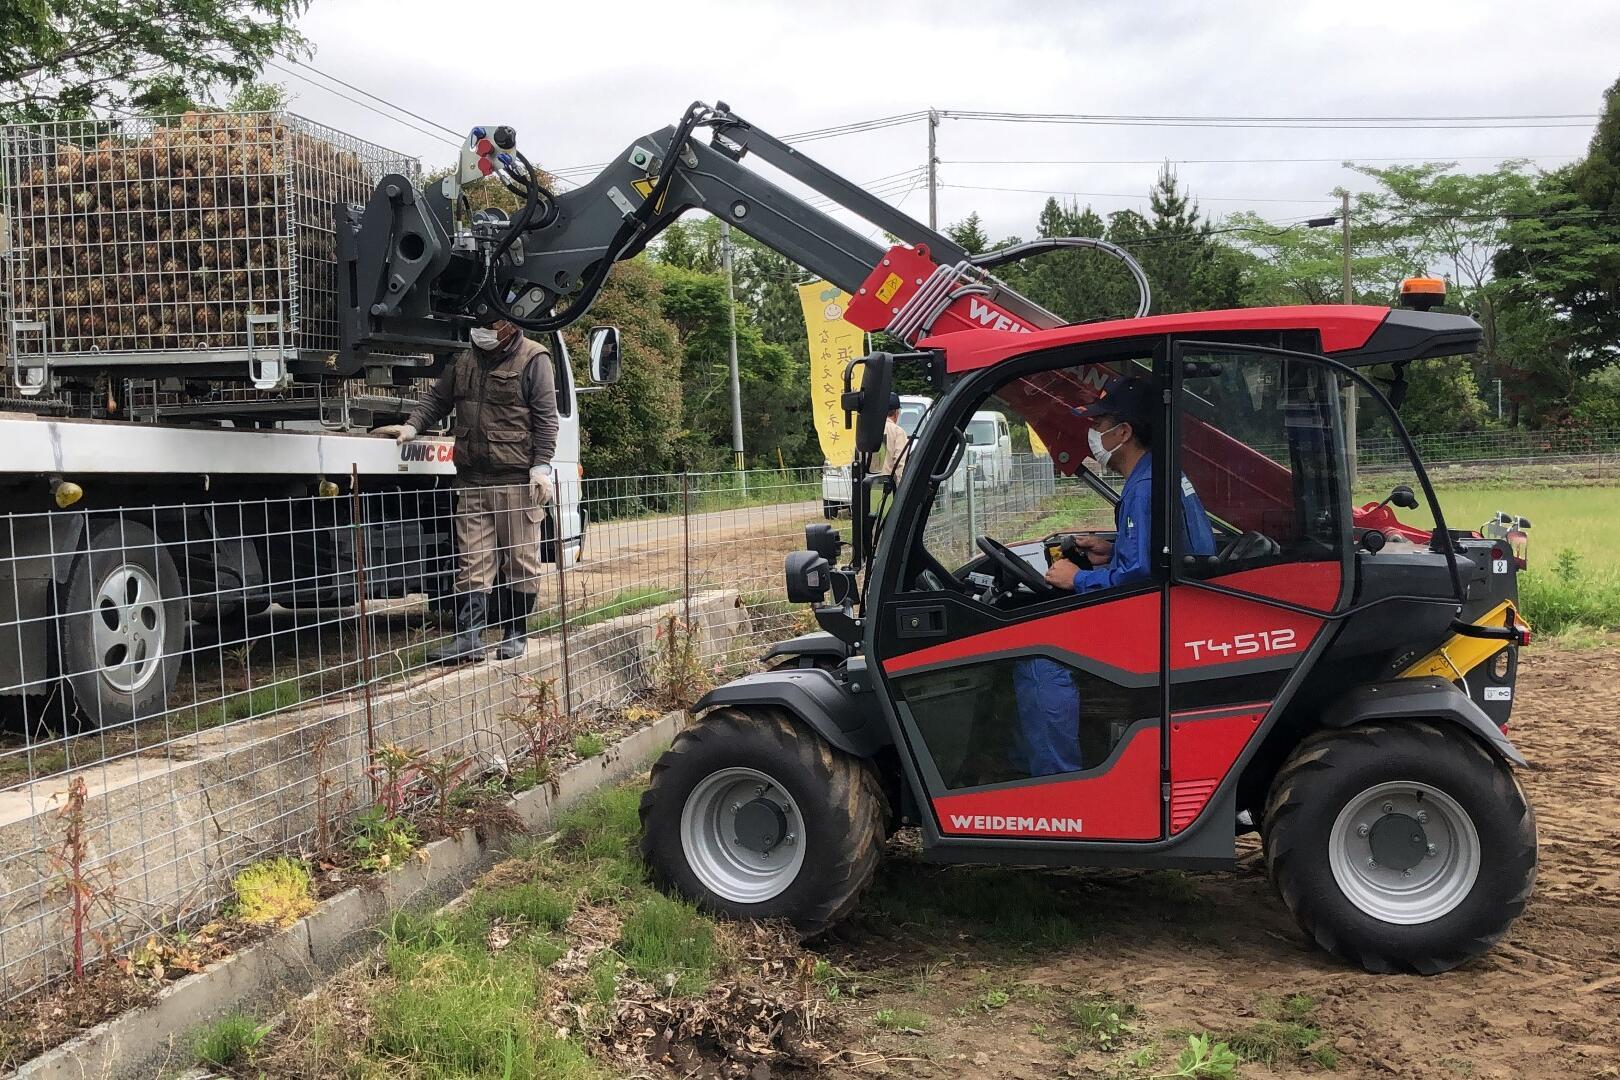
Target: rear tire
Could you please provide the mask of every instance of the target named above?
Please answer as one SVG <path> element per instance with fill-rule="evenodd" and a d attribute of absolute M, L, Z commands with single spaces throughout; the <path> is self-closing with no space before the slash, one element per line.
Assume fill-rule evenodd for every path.
<path fill-rule="evenodd" d="M 777 710 L 720 709 L 679 734 L 652 769 L 651 783 L 641 802 L 642 853 L 655 881 L 711 912 L 737 918 L 788 920 L 806 937 L 820 933 L 849 913 L 875 873 L 885 840 L 884 800 L 878 778 L 868 763 L 842 752 Z"/>
<path fill-rule="evenodd" d="M 59 618 L 61 671 L 72 692 L 77 709 L 78 730 L 95 730 L 163 713 L 177 678 L 185 639 L 185 609 L 174 559 L 150 528 L 130 518 L 115 518 L 90 524 L 85 550 L 75 558 L 62 593 Z"/>
<path fill-rule="evenodd" d="M 1263 835 L 1266 863 L 1273 883 L 1307 935 L 1326 950 L 1369 971 L 1437 974 L 1481 955 L 1501 938 L 1523 909 L 1533 889 L 1537 859 L 1534 815 L 1511 770 L 1470 735 L 1445 725 L 1412 721 L 1366 725 L 1317 734 L 1302 742 L 1275 777 L 1266 808 Z"/>

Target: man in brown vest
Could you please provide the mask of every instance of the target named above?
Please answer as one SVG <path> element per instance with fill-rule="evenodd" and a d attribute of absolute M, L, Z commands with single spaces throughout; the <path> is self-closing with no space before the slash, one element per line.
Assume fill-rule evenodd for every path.
<path fill-rule="evenodd" d="M 556 490 L 550 462 L 557 442 L 558 414 L 551 356 L 542 345 L 527 338 L 515 324 L 504 321 L 471 331 L 472 347 L 450 363 L 404 424 L 378 428 L 375 433 L 392 435 L 403 444 L 453 412 L 455 487 L 459 489 L 455 533 L 461 559 L 457 581 L 456 637 L 427 654 L 434 662 L 457 663 L 484 659 L 483 631 L 492 620 L 504 633 L 495 653 L 504 660 L 523 656 L 541 570 L 539 526 Z M 504 577 L 503 590 L 496 590 L 497 577 Z"/>

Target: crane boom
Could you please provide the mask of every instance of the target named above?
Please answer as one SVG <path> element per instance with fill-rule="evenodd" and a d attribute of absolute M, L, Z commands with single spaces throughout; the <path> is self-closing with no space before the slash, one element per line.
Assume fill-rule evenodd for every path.
<path fill-rule="evenodd" d="M 1063 325 L 1063 320 L 1004 285 L 951 240 L 847 180 L 782 140 L 736 116 L 722 103 L 712 109 L 695 104 L 683 122 L 643 135 L 584 186 L 555 196 L 543 189 L 514 144 L 503 148 L 477 128 L 462 159 L 474 165 L 423 191 L 399 174 L 383 178 L 365 208 L 341 208 L 339 224 L 342 368 L 358 368 L 366 353 L 414 350 L 443 354 L 463 347 L 467 327 L 503 318 L 551 330 L 584 316 L 610 263 L 632 257 L 681 215 L 692 210 L 706 211 L 853 295 L 848 320 L 868 331 L 890 330 L 906 340 L 972 327 L 1030 331 Z M 539 220 L 485 216 L 462 226 L 457 220 L 460 176 L 494 175 L 545 207 Z M 893 245 L 881 246 L 743 162 L 751 156 L 897 238 Z M 712 132 L 707 143 L 694 136 L 699 126 Z"/>

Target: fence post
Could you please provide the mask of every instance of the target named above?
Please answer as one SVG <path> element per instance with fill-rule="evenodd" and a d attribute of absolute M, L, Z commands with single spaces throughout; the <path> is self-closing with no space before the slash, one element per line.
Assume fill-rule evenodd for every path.
<path fill-rule="evenodd" d="M 366 730 L 366 774 L 371 780 L 371 793 L 374 800 L 377 795 L 376 786 L 377 780 L 369 768 L 376 752 L 374 723 L 373 678 L 374 673 L 367 600 L 369 588 L 367 565 L 367 539 L 364 528 L 364 508 L 357 465 L 351 464 L 351 528 L 354 550 L 353 560 L 359 627 L 357 638 Z"/>
<path fill-rule="evenodd" d="M 565 568 L 566 561 L 565 546 L 562 539 L 561 516 L 559 512 L 554 518 L 559 526 L 553 530 L 554 540 L 553 549 L 556 563 L 559 597 L 559 629 L 563 682 L 562 702 L 565 713 L 572 711 L 570 646 L 568 628 L 569 619 L 566 592 L 567 588 Z"/>
<path fill-rule="evenodd" d="M 683 563 L 682 590 L 684 611 L 684 621 L 687 627 L 691 628 L 691 555 L 690 538 L 691 520 L 690 497 L 690 473 L 684 469 L 681 474 L 682 489 Z"/>

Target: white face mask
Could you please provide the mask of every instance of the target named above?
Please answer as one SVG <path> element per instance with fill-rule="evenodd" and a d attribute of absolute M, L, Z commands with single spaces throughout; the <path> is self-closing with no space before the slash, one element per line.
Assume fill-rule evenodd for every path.
<path fill-rule="evenodd" d="M 1116 429 L 1121 425 L 1117 424 L 1101 433 L 1095 426 L 1089 429 L 1087 436 L 1088 448 L 1092 456 L 1101 468 L 1107 468 L 1110 460 L 1119 447 L 1110 450 L 1105 448 L 1102 441 L 1102 436 Z"/>
<path fill-rule="evenodd" d="M 499 345 L 499 334 L 492 328 L 477 327 L 470 330 L 469 334 L 472 344 L 477 348 L 485 352 L 494 350 Z"/>

